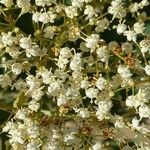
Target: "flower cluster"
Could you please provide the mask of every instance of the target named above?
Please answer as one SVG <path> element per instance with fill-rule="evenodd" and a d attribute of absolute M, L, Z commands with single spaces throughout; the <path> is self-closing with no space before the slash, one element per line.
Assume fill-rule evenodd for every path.
<path fill-rule="evenodd" d="M 10 138 L 6 141 L 8 149 L 17 150 L 76 150 L 105 150 L 114 149 L 127 150 L 131 149 L 144 150 L 150 150 L 149 136 L 150 132 L 150 109 L 149 105 L 150 95 L 150 34 L 149 30 L 150 24 L 150 2 L 147 0 L 135 1 L 137 0 L 112 0 L 108 1 L 104 0 L 36 0 L 0 0 L 0 7 L 0 90 L 0 108 L 8 112 L 10 116 L 7 121 L 2 123 L 2 132 Z"/>

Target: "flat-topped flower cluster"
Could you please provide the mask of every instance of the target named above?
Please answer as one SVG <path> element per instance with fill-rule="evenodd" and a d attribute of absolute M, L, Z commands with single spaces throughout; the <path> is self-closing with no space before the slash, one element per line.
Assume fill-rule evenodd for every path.
<path fill-rule="evenodd" d="M 9 119 L 2 126 L 2 132 L 6 134 L 9 138 L 7 142 L 7 148 L 14 150 L 108 150 L 112 149 L 129 150 L 150 150 L 149 136 L 150 132 L 150 108 L 149 104 L 150 96 L 150 35 L 149 31 L 150 17 L 150 2 L 146 0 L 137 1 L 135 0 L 47 0 L 0 0 L 0 18 L 2 18 L 0 25 L 1 30 L 0 39 L 0 85 L 1 93 L 11 94 L 11 99 L 9 103 L 3 97 L 2 103 L 12 106 Z M 29 33 L 24 30 L 21 26 L 25 27 L 29 24 L 23 20 L 18 26 L 20 18 L 24 19 L 26 15 L 29 15 L 29 21 L 32 25 L 27 28 L 33 28 L 33 32 Z"/>

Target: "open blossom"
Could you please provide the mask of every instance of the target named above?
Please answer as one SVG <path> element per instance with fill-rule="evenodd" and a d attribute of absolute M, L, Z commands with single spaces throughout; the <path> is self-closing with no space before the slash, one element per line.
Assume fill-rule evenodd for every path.
<path fill-rule="evenodd" d="M 147 118 L 146 117 L 149 118 L 150 118 L 150 107 L 147 105 L 143 105 L 139 107 L 139 114 L 140 118 L 145 118 L 143 117 Z"/>
<path fill-rule="evenodd" d="M 36 5 L 39 6 L 43 6 L 41 7 L 47 6 L 51 6 L 53 4 L 51 3 L 56 3 L 56 0 L 35 0 Z"/>
<path fill-rule="evenodd" d="M 65 11 L 67 16 L 72 19 L 74 17 L 78 16 L 77 8 L 72 6 L 69 6 L 65 8 Z"/>
<path fill-rule="evenodd" d="M 106 30 L 109 26 L 109 20 L 106 18 L 102 18 L 104 19 L 99 20 L 96 22 L 96 26 L 95 31 L 100 32 L 104 32 L 104 30 Z"/>
<path fill-rule="evenodd" d="M 129 30 L 128 31 L 124 31 L 124 35 L 126 36 L 128 41 L 136 41 L 137 37 L 137 33 L 135 31 Z"/>
<path fill-rule="evenodd" d="M 146 67 L 144 69 L 147 75 L 150 75 L 150 65 L 146 65 Z"/>
<path fill-rule="evenodd" d="M 17 75 L 21 73 L 22 71 L 22 67 L 23 69 L 22 64 L 18 63 L 14 63 L 12 66 L 12 72 Z"/>
<path fill-rule="evenodd" d="M 96 98 L 98 94 L 98 89 L 91 88 L 87 88 L 89 89 L 86 89 L 86 96 L 92 99 L 92 98 Z"/>
<path fill-rule="evenodd" d="M 24 49 L 27 49 L 31 48 L 32 44 L 32 42 L 30 36 L 28 37 L 24 37 L 20 39 L 20 47 Z"/>
<path fill-rule="evenodd" d="M 145 27 L 143 26 L 145 26 L 144 22 L 136 22 L 134 25 L 134 31 L 138 34 L 143 33 L 145 29 Z"/>
<path fill-rule="evenodd" d="M 73 7 L 77 7 L 81 8 L 83 5 L 84 0 L 72 0 L 72 5 Z"/>
<path fill-rule="evenodd" d="M 120 149 L 125 150 L 135 149 L 140 150 L 150 150 L 149 138 L 150 110 L 149 104 L 150 96 L 150 85 L 149 81 L 150 71 L 150 60 L 149 8 L 150 4 L 149 0 L 136 0 L 132 1 L 120 0 L 23 0 L 0 0 L 0 106 L 0 111 L 2 132 L 5 138 L 0 140 L 0 150 L 1 148 L 1 140 L 10 150 L 84 150 Z"/>
<path fill-rule="evenodd" d="M 100 150 L 102 146 L 101 143 L 98 142 L 92 146 L 92 150 Z"/>
<path fill-rule="evenodd" d="M 76 53 L 70 63 L 70 69 L 74 71 L 78 71 L 81 70 L 82 66 L 82 64 L 81 53 L 77 53 L 77 55 Z"/>
<path fill-rule="evenodd" d="M 119 24 L 117 28 L 117 33 L 120 34 L 125 32 L 127 28 L 128 27 L 124 24 Z"/>
<path fill-rule="evenodd" d="M 144 53 L 149 52 L 150 54 L 150 40 L 146 39 L 143 40 L 139 43 L 141 47 L 141 52 Z"/>
<path fill-rule="evenodd" d="M 121 0 L 115 0 L 111 2 L 111 6 L 108 8 L 108 12 L 113 15 L 113 18 L 122 18 L 126 16 L 126 11 L 124 7 L 123 6 L 123 1 Z"/>
<path fill-rule="evenodd" d="M 1 0 L 0 3 L 4 4 L 5 6 L 9 8 L 10 7 L 14 4 L 13 1 L 14 0 Z"/>
<path fill-rule="evenodd" d="M 132 75 L 128 67 L 123 65 L 119 65 L 118 70 L 119 75 L 120 74 L 122 78 L 130 78 Z"/>
<path fill-rule="evenodd" d="M 91 18 L 95 15 L 95 11 L 93 7 L 89 5 L 86 5 L 86 7 L 84 11 L 84 14 L 87 15 L 86 19 L 90 19 Z"/>
<path fill-rule="evenodd" d="M 99 39 L 99 35 L 95 34 L 93 34 L 86 39 L 86 44 L 85 44 L 87 48 L 89 48 L 93 50 L 91 51 L 95 50 L 96 47 L 98 43 Z"/>
<path fill-rule="evenodd" d="M 101 121 L 105 118 L 107 118 L 110 110 L 112 106 L 112 102 L 110 101 L 106 101 L 108 100 L 104 101 L 100 101 L 98 104 L 98 108 L 96 112 L 96 114 L 97 118 Z"/>
<path fill-rule="evenodd" d="M 100 90 L 104 90 L 106 85 L 107 85 L 107 80 L 103 77 L 100 75 L 100 77 L 96 82 L 96 87 Z"/>

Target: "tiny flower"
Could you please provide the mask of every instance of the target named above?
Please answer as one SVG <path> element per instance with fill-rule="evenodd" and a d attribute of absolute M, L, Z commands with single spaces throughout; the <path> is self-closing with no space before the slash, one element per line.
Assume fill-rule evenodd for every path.
<path fill-rule="evenodd" d="M 22 68 L 23 68 L 21 63 L 14 63 L 12 66 L 12 72 L 16 75 L 20 74 L 22 72 Z"/>
<path fill-rule="evenodd" d="M 150 75 L 150 65 L 146 65 L 144 69 L 147 75 Z"/>
<path fill-rule="evenodd" d="M 90 89 L 86 89 L 86 95 L 87 97 L 93 99 L 91 98 L 96 98 L 98 94 L 98 89 L 92 88 L 88 88 Z"/>
<path fill-rule="evenodd" d="M 124 24 L 119 24 L 117 28 L 117 33 L 120 34 L 124 33 L 127 28 L 128 27 Z"/>

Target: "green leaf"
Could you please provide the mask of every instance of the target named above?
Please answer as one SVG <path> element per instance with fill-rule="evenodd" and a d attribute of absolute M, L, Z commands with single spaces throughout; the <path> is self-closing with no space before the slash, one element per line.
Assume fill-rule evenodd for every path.
<path fill-rule="evenodd" d="M 149 36 L 150 36 L 150 21 L 146 21 L 145 24 L 145 29 L 144 33 Z"/>
<path fill-rule="evenodd" d="M 20 94 L 14 102 L 13 107 L 18 108 L 24 105 L 27 100 L 27 97 L 26 97 L 24 92 Z"/>

